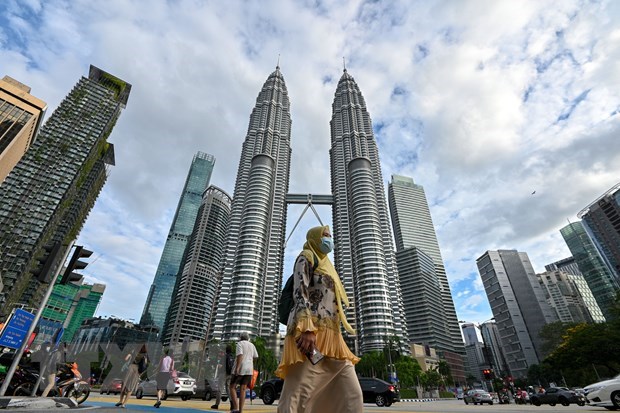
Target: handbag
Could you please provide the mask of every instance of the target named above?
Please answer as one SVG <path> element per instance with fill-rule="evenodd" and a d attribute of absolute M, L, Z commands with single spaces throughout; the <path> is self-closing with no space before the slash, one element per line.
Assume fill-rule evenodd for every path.
<path fill-rule="evenodd" d="M 258 370 L 253 370 L 253 372 L 252 377 L 250 382 L 249 387 L 251 390 L 253 389 L 256 383 L 257 379 L 259 373 Z"/>

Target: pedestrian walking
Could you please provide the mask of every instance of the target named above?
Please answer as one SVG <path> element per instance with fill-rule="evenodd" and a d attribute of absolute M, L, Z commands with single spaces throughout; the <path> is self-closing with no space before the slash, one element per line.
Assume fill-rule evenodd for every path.
<path fill-rule="evenodd" d="M 49 393 L 54 387 L 56 383 L 56 376 L 58 364 L 61 362 L 61 358 L 62 354 L 59 350 L 57 346 L 53 346 L 50 342 L 45 342 L 42 347 L 45 350 L 46 354 L 45 362 L 42 373 L 46 380 L 46 386 L 43 391 L 41 397 L 47 397 Z"/>
<path fill-rule="evenodd" d="M 225 372 L 224 387 L 220 386 L 216 394 L 216 400 L 215 404 L 210 407 L 214 409 L 218 409 L 221 401 L 222 393 L 222 389 L 229 389 L 231 382 L 232 371 L 234 364 L 234 359 L 232 353 L 232 345 L 228 344 L 225 349 L 224 360 Z"/>
<path fill-rule="evenodd" d="M 281 413 L 321 413 L 325 412 L 358 413 L 363 410 L 363 401 L 361 389 L 353 366 L 360 360 L 350 350 L 343 339 L 340 329 L 341 323 L 350 334 L 355 333 L 347 321 L 343 307 L 348 306 L 349 302 L 339 276 L 327 255 L 333 250 L 333 242 L 329 226 L 313 227 L 308 231 L 303 249 L 296 261 L 294 267 L 293 305 L 289 315 L 282 359 L 276 373 L 280 377 L 285 379 L 277 411 Z"/>
<path fill-rule="evenodd" d="M 140 380 L 140 366 L 144 364 L 147 359 L 147 354 L 146 345 L 142 345 L 137 353 L 135 347 L 127 353 L 124 359 L 125 363 L 122 368 L 125 373 L 122 384 L 119 401 L 114 405 L 125 409 L 128 398 L 136 389 Z"/>
<path fill-rule="evenodd" d="M 161 359 L 159 364 L 158 373 L 156 378 L 157 386 L 157 400 L 153 407 L 159 408 L 161 404 L 161 401 L 164 395 L 167 390 L 168 383 L 171 377 L 172 373 L 174 369 L 174 361 L 170 354 L 169 348 L 164 353 L 164 355 Z"/>
<path fill-rule="evenodd" d="M 243 412 L 246 388 L 250 385 L 253 373 L 253 360 L 258 358 L 258 354 L 256 348 L 249 340 L 249 334 L 243 331 L 240 335 L 240 340 L 237 344 L 236 349 L 236 356 L 232 370 L 232 375 L 229 388 L 229 394 L 231 402 L 231 413 L 239 413 Z M 238 384 L 240 388 L 239 396 L 237 399 L 236 388 Z"/>

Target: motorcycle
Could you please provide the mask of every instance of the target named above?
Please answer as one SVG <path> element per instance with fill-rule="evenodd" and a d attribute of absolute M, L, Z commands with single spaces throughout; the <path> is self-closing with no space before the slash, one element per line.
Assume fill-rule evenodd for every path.
<path fill-rule="evenodd" d="M 81 373 L 79 372 L 77 363 L 73 362 L 74 363 L 65 363 L 59 367 L 56 377 L 56 386 L 58 389 L 58 393 L 70 398 L 75 399 L 78 404 L 80 404 L 87 400 L 91 390 L 90 385 L 87 381 L 83 380 Z"/>

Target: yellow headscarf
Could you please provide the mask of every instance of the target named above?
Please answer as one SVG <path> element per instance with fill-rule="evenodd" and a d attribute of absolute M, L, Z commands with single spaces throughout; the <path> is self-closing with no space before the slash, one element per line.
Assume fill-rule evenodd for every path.
<path fill-rule="evenodd" d="M 321 243 L 321 239 L 325 230 L 329 231 L 329 226 L 319 226 L 310 229 L 307 233 L 307 240 L 303 247 L 302 255 L 313 265 L 314 261 L 314 254 L 318 259 L 318 265 L 316 269 L 320 274 L 329 275 L 333 280 L 339 318 L 347 332 L 355 335 L 355 331 L 350 325 L 347 320 L 343 309 L 343 305 L 349 307 L 349 301 L 339 276 L 327 254 L 323 253 L 320 248 Z"/>

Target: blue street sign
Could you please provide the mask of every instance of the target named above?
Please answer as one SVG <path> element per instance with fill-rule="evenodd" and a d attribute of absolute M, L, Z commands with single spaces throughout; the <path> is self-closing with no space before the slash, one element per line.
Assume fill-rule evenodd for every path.
<path fill-rule="evenodd" d="M 0 338 L 0 346 L 3 346 L 16 349 L 20 347 L 34 319 L 34 315 L 21 309 L 16 309 L 13 315 L 5 327 Z"/>

